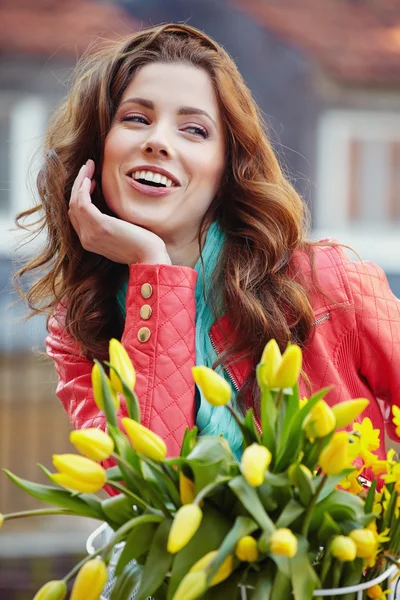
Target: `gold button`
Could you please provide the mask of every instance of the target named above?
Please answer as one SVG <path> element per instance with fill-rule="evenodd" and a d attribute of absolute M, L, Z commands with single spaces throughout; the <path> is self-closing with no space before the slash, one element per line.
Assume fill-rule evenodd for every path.
<path fill-rule="evenodd" d="M 143 298 L 149 298 L 152 296 L 153 290 L 151 285 L 147 283 L 146 283 L 141 286 L 141 294 Z"/>
<path fill-rule="evenodd" d="M 149 339 L 151 335 L 151 334 L 150 330 L 146 327 L 143 327 L 139 329 L 138 334 L 138 338 L 140 342 L 147 342 Z"/>
<path fill-rule="evenodd" d="M 143 320 L 147 320 L 151 317 L 152 311 L 152 307 L 147 304 L 146 304 L 142 306 L 140 310 L 140 316 Z"/>

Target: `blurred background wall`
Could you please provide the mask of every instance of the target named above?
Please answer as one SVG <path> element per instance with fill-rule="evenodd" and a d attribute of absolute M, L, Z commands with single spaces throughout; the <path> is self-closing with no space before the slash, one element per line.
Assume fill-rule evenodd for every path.
<path fill-rule="evenodd" d="M 35 175 L 40 164 L 43 135 L 50 115 L 65 94 L 71 72 L 80 54 L 98 36 L 117 37 L 152 24 L 184 21 L 207 32 L 220 42 L 235 60 L 266 119 L 274 145 L 291 180 L 309 204 L 313 217 L 313 239 L 333 237 L 352 246 L 364 259 L 375 261 L 385 270 L 394 293 L 400 297 L 400 5 L 398 0 L 87 0 L 1 0 L 0 5 L 0 413 L 0 464 L 28 479 L 42 480 L 35 463 L 51 464 L 51 453 L 71 450 L 67 439 L 70 425 L 55 394 L 56 378 L 53 366 L 41 353 L 46 332 L 44 318 L 36 317 L 25 323 L 21 319 L 28 311 L 22 303 L 13 304 L 17 298 L 10 281 L 17 260 L 31 256 L 42 241 L 17 249 L 21 239 L 13 223 L 16 214 L 33 205 Z M 30 598 L 42 581 L 65 574 L 67 565 L 84 547 L 84 538 L 98 524 L 69 518 L 14 523 L 3 529 L 0 538 L 0 598 Z M 0 512 L 8 512 L 39 506 L 0 475 Z"/>

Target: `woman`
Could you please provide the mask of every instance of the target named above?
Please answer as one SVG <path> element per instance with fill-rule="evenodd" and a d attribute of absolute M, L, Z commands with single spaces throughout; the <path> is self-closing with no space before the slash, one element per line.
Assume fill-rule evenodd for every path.
<path fill-rule="evenodd" d="M 26 295 L 34 312 L 48 311 L 47 353 L 54 359 L 59 377 L 57 392 L 75 428 L 104 427 L 106 422 L 94 403 L 91 388 L 92 358 L 106 359 L 109 338 L 120 338 L 137 370 L 136 391 L 141 403 L 142 422 L 164 438 L 170 455 L 178 454 L 185 428 L 197 424 L 201 433 L 224 433 L 239 456 L 241 437 L 226 410 L 210 407 L 196 395 L 190 369 L 196 364 L 216 364 L 233 387 L 237 407 L 258 406 L 254 370 L 266 341 L 274 337 L 283 351 L 289 340 L 304 347 L 304 371 L 300 386 L 302 395 L 332 384 L 327 400 L 332 404 L 355 397 L 368 397 L 371 403 L 363 415 L 370 417 L 375 428 L 385 428 L 378 400 L 384 401 L 386 421 L 390 421 L 390 403 L 400 403 L 400 303 L 390 291 L 384 272 L 373 264 L 350 261 L 336 242 L 309 243 L 306 207 L 282 172 L 263 127 L 260 113 L 231 58 L 204 33 L 185 25 L 166 25 L 145 30 L 106 46 L 81 60 L 76 70 L 69 95 L 55 115 L 46 136 L 46 159 L 38 179 L 41 205 L 19 217 L 44 209 L 42 226 L 48 230 L 48 245 L 18 275 L 43 266 L 47 271 Z"/>

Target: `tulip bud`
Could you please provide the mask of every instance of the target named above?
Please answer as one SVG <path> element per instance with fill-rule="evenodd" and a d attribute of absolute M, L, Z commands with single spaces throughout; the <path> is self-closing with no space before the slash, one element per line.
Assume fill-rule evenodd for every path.
<path fill-rule="evenodd" d="M 210 583 L 210 588 L 218 584 L 228 578 L 231 574 L 233 570 L 233 558 L 230 554 L 224 561 L 213 578 Z M 205 555 L 200 559 L 190 568 L 189 572 L 196 572 L 201 571 L 207 569 L 218 552 L 216 551 L 211 551 Z"/>
<path fill-rule="evenodd" d="M 295 463 L 297 464 L 292 464 L 288 469 L 288 476 L 291 482 L 294 486 L 298 486 L 299 484 L 298 478 L 296 474 L 297 467 L 299 467 L 303 473 L 304 477 L 308 479 L 308 481 L 312 482 L 313 478 L 312 472 L 311 472 L 309 468 L 302 464 L 299 464 Z"/>
<path fill-rule="evenodd" d="M 297 552 L 298 547 L 298 543 L 297 539 L 293 534 L 290 529 L 285 528 L 281 528 L 273 532 L 270 538 L 270 552 L 275 554 L 289 557 L 293 557 Z"/>
<path fill-rule="evenodd" d="M 100 465 L 89 459 L 84 457 L 72 454 L 63 454 L 59 455 L 53 455 L 53 463 L 60 473 L 52 475 L 52 479 L 58 484 L 82 493 L 94 493 L 100 490 L 104 485 L 106 481 L 106 472 Z"/>
<path fill-rule="evenodd" d="M 344 469 L 349 466 L 350 461 L 349 456 L 349 443 L 348 434 L 345 432 L 339 432 L 334 434 L 332 438 L 322 451 L 319 458 L 319 465 L 325 474 L 330 475 L 337 475 Z"/>
<path fill-rule="evenodd" d="M 93 366 L 91 376 L 94 398 L 96 404 L 99 409 L 104 413 L 104 404 L 102 384 L 102 378 L 99 365 L 95 363 Z M 115 410 L 119 410 L 120 402 L 117 392 L 112 388 L 111 382 L 108 376 L 104 374 L 106 378 L 109 389 L 113 399 Z"/>
<path fill-rule="evenodd" d="M 365 409 L 369 405 L 369 400 L 364 398 L 357 399 L 341 402 L 332 407 L 333 412 L 336 420 L 336 429 L 341 429 L 346 427 L 352 423 Z"/>
<path fill-rule="evenodd" d="M 235 552 L 236 556 L 240 561 L 247 562 L 255 562 L 258 558 L 259 554 L 258 550 L 257 541 L 251 536 L 247 535 L 239 539 L 236 545 Z"/>
<path fill-rule="evenodd" d="M 172 599 L 173 600 L 196 600 L 204 595 L 207 588 L 207 578 L 206 573 L 203 569 L 203 571 L 193 572 L 189 572 L 181 581 Z"/>
<path fill-rule="evenodd" d="M 378 584 L 377 584 L 366 590 L 366 593 L 367 597 L 373 600 L 382 600 L 387 597 L 386 596 L 386 595 L 383 591 L 382 587 Z"/>
<path fill-rule="evenodd" d="M 260 363 L 260 368 L 258 372 L 259 376 L 259 382 L 260 386 L 269 388 L 274 387 L 274 377 L 280 366 L 282 361 L 282 356 L 278 345 L 275 339 L 271 339 L 266 345 L 263 352 Z"/>
<path fill-rule="evenodd" d="M 377 548 L 377 541 L 375 536 L 372 530 L 368 529 L 355 529 L 350 532 L 349 537 L 355 542 L 356 546 L 356 556 L 359 558 L 369 558 L 373 556 L 376 552 Z"/>
<path fill-rule="evenodd" d="M 101 594 L 108 578 L 107 569 L 105 563 L 99 558 L 94 558 L 85 563 L 81 568 L 75 580 L 71 593 L 70 600 L 99 600 Z"/>
<path fill-rule="evenodd" d="M 331 552 L 334 557 L 344 562 L 351 561 L 355 561 L 357 548 L 355 543 L 353 539 L 347 536 L 339 535 L 333 539 L 331 547 Z"/>
<path fill-rule="evenodd" d="M 332 410 L 324 400 L 319 400 L 307 415 L 303 422 L 303 428 L 308 438 L 311 439 L 324 437 L 333 431 L 336 426 L 336 421 L 335 416 Z"/>
<path fill-rule="evenodd" d="M 5 519 L 4 520 L 4 516 L 1 512 L 0 514 L 0 528 L 1 528 L 3 524 Z"/>
<path fill-rule="evenodd" d="M 34 597 L 33 600 L 65 600 L 67 593 L 67 583 L 63 580 L 54 580 L 47 583 L 43 586 L 39 590 Z"/>
<path fill-rule="evenodd" d="M 232 394 L 231 387 L 227 381 L 212 369 L 204 366 L 194 366 L 192 370 L 193 377 L 195 382 L 200 389 L 207 402 L 214 406 L 221 406 L 225 405 L 230 401 Z"/>
<path fill-rule="evenodd" d="M 272 456 L 269 450 L 264 446 L 254 443 L 253 443 L 244 450 L 241 461 L 241 471 L 247 482 L 254 487 L 260 486 L 264 480 L 265 473 L 271 461 Z"/>
<path fill-rule="evenodd" d="M 97 462 L 106 460 L 114 450 L 114 443 L 111 437 L 104 432 L 103 430 L 95 428 L 88 428 L 88 429 L 72 431 L 70 434 L 69 438 L 71 442 L 76 448 L 80 452 L 88 458 Z"/>
<path fill-rule="evenodd" d="M 169 533 L 167 548 L 169 553 L 174 554 L 183 548 L 192 538 L 199 528 L 203 515 L 200 507 L 196 504 L 187 504 L 178 509 L 176 514 Z"/>
<path fill-rule="evenodd" d="M 109 341 L 109 349 L 110 363 L 117 371 L 128 387 L 133 391 L 136 381 L 136 373 L 125 347 L 116 339 L 114 338 Z M 110 369 L 110 373 L 111 383 L 114 390 L 123 394 L 123 387 L 120 379 L 113 369 Z"/>
<path fill-rule="evenodd" d="M 179 481 L 180 497 L 182 504 L 189 504 L 193 503 L 195 496 L 195 485 L 193 481 L 185 476 L 182 471 L 179 474 Z"/>
<path fill-rule="evenodd" d="M 282 360 L 272 380 L 273 387 L 281 389 L 288 388 L 292 388 L 296 383 L 300 375 L 302 364 L 302 352 L 299 346 L 292 344 L 285 351 L 282 357 Z"/>
<path fill-rule="evenodd" d="M 166 445 L 162 438 L 147 428 L 136 421 L 127 417 L 122 418 L 122 423 L 133 447 L 137 452 L 142 454 L 147 457 L 157 461 L 161 461 L 165 458 L 167 451 Z"/>

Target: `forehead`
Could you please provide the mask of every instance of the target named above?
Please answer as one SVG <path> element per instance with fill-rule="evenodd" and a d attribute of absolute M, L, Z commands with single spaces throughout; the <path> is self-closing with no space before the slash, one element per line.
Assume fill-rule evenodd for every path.
<path fill-rule="evenodd" d="M 209 74 L 203 69 L 184 63 L 164 63 L 158 62 L 145 65 L 139 69 L 130 82 L 122 95 L 121 102 L 130 97 L 141 97 L 152 101 L 156 104 L 169 105 L 177 107 L 186 105 L 195 106 L 211 112 L 213 117 L 217 117 L 219 112 L 214 88 Z"/>

